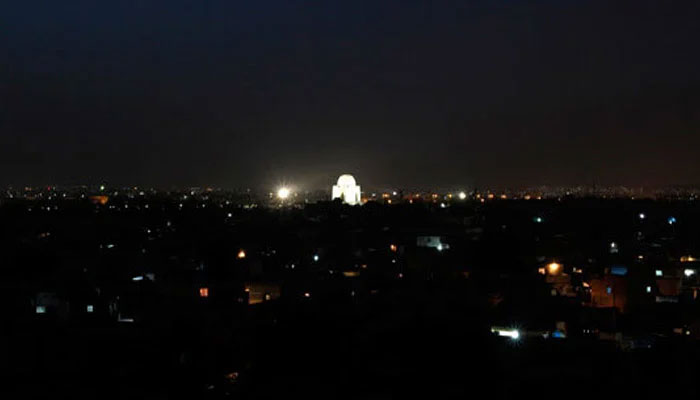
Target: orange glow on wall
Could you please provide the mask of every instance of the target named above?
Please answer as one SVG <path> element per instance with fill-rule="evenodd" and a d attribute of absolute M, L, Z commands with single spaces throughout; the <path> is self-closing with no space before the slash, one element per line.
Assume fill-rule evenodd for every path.
<path fill-rule="evenodd" d="M 101 196 L 91 196 L 90 199 L 94 204 L 105 205 L 109 200 L 109 196 L 99 195 Z"/>

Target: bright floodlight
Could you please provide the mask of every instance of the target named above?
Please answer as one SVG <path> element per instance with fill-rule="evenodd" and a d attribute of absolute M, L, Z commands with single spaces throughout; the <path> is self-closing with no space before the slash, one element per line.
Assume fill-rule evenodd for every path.
<path fill-rule="evenodd" d="M 495 327 L 491 329 L 492 332 L 497 334 L 498 336 L 507 337 L 512 338 L 510 339 L 516 340 L 520 338 L 520 334 L 518 330 L 517 329 L 513 329 L 495 328 Z"/>
<path fill-rule="evenodd" d="M 283 187 L 279 189 L 277 194 L 280 199 L 284 200 L 288 198 L 290 196 L 291 192 L 289 188 Z"/>
<path fill-rule="evenodd" d="M 467 195 L 465 192 L 460 192 L 458 195 L 459 199 L 463 200 L 466 199 Z"/>

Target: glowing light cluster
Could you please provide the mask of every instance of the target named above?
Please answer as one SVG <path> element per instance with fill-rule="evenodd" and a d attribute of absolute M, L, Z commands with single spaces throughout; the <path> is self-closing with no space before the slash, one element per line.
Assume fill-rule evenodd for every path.
<path fill-rule="evenodd" d="M 283 187 L 278 190 L 277 195 L 279 199 L 284 200 L 289 198 L 291 194 L 291 190 L 290 189 L 286 187 Z"/>

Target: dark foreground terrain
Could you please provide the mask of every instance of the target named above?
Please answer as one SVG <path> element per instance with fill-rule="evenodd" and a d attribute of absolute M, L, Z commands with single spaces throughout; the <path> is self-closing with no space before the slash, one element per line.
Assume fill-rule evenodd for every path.
<path fill-rule="evenodd" d="M 697 306 L 695 274 L 700 206 L 686 201 L 581 200 L 466 202 L 441 207 L 435 204 L 368 205 L 353 208 L 331 203 L 279 209 L 250 209 L 214 201 L 159 198 L 147 200 L 112 199 L 104 205 L 78 199 L 58 202 L 6 201 L 0 208 L 1 269 L 0 390 L 11 398 L 104 398 L 108 399 L 225 398 L 513 398 L 526 396 L 606 398 L 662 397 L 679 394 L 692 398 L 698 397 L 700 313 Z M 517 331 L 517 338 L 497 335 L 500 330 Z"/>

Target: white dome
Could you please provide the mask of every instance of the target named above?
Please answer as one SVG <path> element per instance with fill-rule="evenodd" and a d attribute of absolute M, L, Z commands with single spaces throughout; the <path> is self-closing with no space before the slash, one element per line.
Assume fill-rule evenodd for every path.
<path fill-rule="evenodd" d="M 344 174 L 339 177 L 337 182 L 337 186 L 344 187 L 351 187 L 356 186 L 356 182 L 354 177 L 352 175 L 348 174 Z"/>

